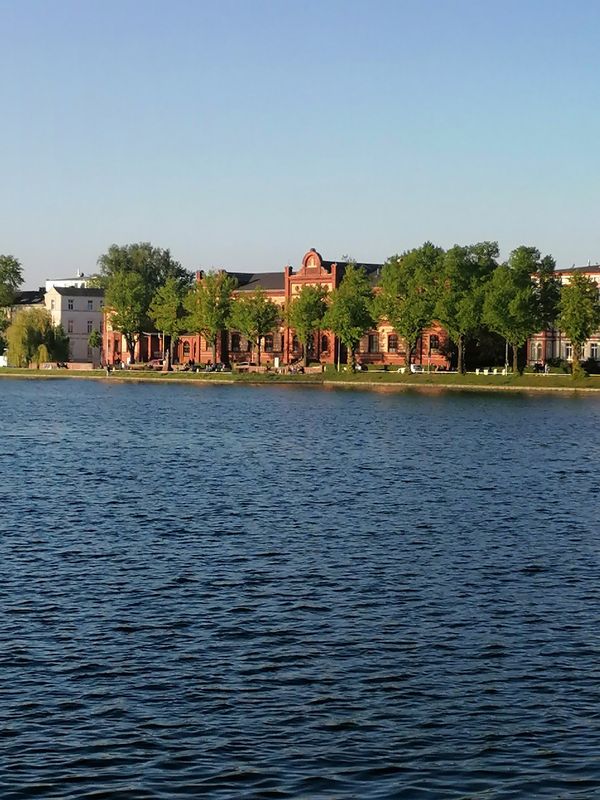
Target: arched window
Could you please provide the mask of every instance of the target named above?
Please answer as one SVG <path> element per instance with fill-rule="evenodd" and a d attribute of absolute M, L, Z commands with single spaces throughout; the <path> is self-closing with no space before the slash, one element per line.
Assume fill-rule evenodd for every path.
<path fill-rule="evenodd" d="M 321 339 L 321 346 L 320 348 L 322 353 L 324 353 L 328 352 L 329 348 L 329 340 L 327 336 L 322 334 Z"/>
<path fill-rule="evenodd" d="M 184 341 L 183 346 L 183 357 L 185 358 L 189 358 L 191 349 L 189 341 Z"/>
<path fill-rule="evenodd" d="M 429 340 L 430 351 L 435 351 L 439 350 L 439 336 L 437 335 L 430 335 Z"/>
<path fill-rule="evenodd" d="M 231 348 L 232 352 L 240 352 L 240 333 L 231 333 Z"/>
<path fill-rule="evenodd" d="M 273 352 L 274 346 L 274 339 L 272 333 L 264 336 L 264 352 L 267 353 Z"/>
<path fill-rule="evenodd" d="M 533 343 L 531 345 L 531 358 L 534 362 L 536 359 L 536 345 L 537 344 Z"/>
<path fill-rule="evenodd" d="M 542 344 L 538 343 L 536 347 L 536 361 L 540 362 L 542 359 Z"/>
<path fill-rule="evenodd" d="M 387 347 L 389 353 L 397 353 L 398 349 L 398 336 L 395 334 L 389 334 L 388 337 L 388 349 Z"/>
<path fill-rule="evenodd" d="M 299 340 L 297 335 L 295 334 L 294 333 L 292 340 L 292 350 L 297 352 L 300 348 Z"/>

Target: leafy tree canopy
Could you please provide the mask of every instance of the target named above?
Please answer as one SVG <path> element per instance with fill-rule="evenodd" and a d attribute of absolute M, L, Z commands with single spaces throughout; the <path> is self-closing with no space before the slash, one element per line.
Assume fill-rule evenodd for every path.
<path fill-rule="evenodd" d="M 423 330 L 433 321 L 437 296 L 437 289 L 442 268 L 444 250 L 427 241 L 421 247 L 390 258 L 383 266 L 376 305 L 378 314 L 387 319 L 394 329 L 406 341 L 406 364 L 410 364 L 417 341 Z"/>
<path fill-rule="evenodd" d="M 195 283 L 186 295 L 184 301 L 184 306 L 187 313 L 185 320 L 185 326 L 189 331 L 201 333 L 212 347 L 213 355 L 213 361 L 216 361 L 216 348 L 219 335 L 227 328 L 232 309 L 232 294 L 237 285 L 237 280 L 223 271 L 205 273 L 201 281 Z"/>
<path fill-rule="evenodd" d="M 21 309 L 14 317 L 6 332 L 6 338 L 8 346 L 8 360 L 11 365 L 18 366 L 28 366 L 32 363 L 39 363 L 49 360 L 68 360 L 68 339 L 59 325 L 56 329 L 52 323 L 52 318 L 49 311 L 44 308 Z"/>
<path fill-rule="evenodd" d="M 11 255 L 0 255 L 0 307 L 11 306 L 14 300 L 15 293 L 23 281 L 22 267 L 18 259 Z"/>
<path fill-rule="evenodd" d="M 433 315 L 445 327 L 458 349 L 458 371 L 464 371 L 463 349 L 465 337 L 475 332 L 481 326 L 485 285 L 498 264 L 499 249 L 497 242 L 484 242 L 467 246 L 456 245 L 446 252 L 443 258 L 441 272 L 438 282 L 437 298 Z"/>
<path fill-rule="evenodd" d="M 376 324 L 373 305 L 373 292 L 366 273 L 364 269 L 357 267 L 356 263 L 351 262 L 347 266 L 343 277 L 338 288 L 331 293 L 330 302 L 323 320 L 323 327 L 333 332 L 347 349 L 349 363 L 353 366 L 355 358 L 356 349 L 361 338 L 368 330 Z"/>
<path fill-rule="evenodd" d="M 111 322 L 113 329 L 122 333 L 126 341 L 131 363 L 133 363 L 135 347 L 141 333 L 146 325 L 148 317 L 148 302 L 147 287 L 142 276 L 138 272 L 132 271 L 122 271 L 114 274 L 109 280 L 105 294 L 105 309 L 111 313 Z"/>
<path fill-rule="evenodd" d="M 247 338 L 253 345 L 257 345 L 258 351 L 258 360 L 260 365 L 260 341 L 262 337 L 272 332 L 280 324 L 281 314 L 280 308 L 267 297 L 262 289 L 257 289 L 256 291 L 237 297 L 232 305 L 230 322 L 231 328 L 239 332 Z"/>
<path fill-rule="evenodd" d="M 580 371 L 580 363 L 581 349 L 586 340 L 600 327 L 600 303 L 597 284 L 588 276 L 575 272 L 570 278 L 569 283 L 562 286 L 560 300 L 558 308 L 558 325 L 569 339 L 573 347 L 573 374 L 575 378 Z"/>
<path fill-rule="evenodd" d="M 289 304 L 287 310 L 288 323 L 295 331 L 297 336 L 304 346 L 304 363 L 308 364 L 308 343 L 310 336 L 322 326 L 323 318 L 327 309 L 327 291 L 322 285 L 308 285 L 302 287 Z"/>

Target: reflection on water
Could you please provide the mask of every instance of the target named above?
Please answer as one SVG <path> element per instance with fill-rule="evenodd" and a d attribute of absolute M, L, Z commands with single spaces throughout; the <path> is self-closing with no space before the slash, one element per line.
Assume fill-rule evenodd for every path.
<path fill-rule="evenodd" d="M 0 386 L 1 545 L 0 648 L 3 770 L 0 774 L 1 797 L 126 798 L 218 797 L 589 798 L 598 796 L 599 693 L 597 487 L 599 401 L 595 399 L 510 395 L 322 391 L 310 388 L 127 385 L 3 380 Z"/>

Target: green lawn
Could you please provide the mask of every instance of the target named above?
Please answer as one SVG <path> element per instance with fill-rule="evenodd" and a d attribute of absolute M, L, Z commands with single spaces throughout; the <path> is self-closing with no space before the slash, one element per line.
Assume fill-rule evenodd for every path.
<path fill-rule="evenodd" d="M 238 373 L 185 373 L 179 372 L 165 373 L 136 370 L 117 370 L 108 378 L 103 370 L 35 370 L 12 368 L 0 368 L 0 377 L 18 377 L 36 379 L 92 378 L 106 380 L 168 382 L 202 382 L 256 384 L 293 384 L 367 386 L 389 385 L 399 387 L 455 387 L 492 389 L 496 388 L 519 389 L 585 389 L 600 390 L 600 376 L 592 376 L 588 378 L 575 380 L 569 375 L 552 374 L 548 375 L 525 374 L 521 376 L 485 375 L 445 373 L 400 374 L 396 372 L 367 371 L 354 374 L 347 372 L 337 373 L 333 368 L 321 374 L 280 375 L 273 373 L 258 374 Z"/>

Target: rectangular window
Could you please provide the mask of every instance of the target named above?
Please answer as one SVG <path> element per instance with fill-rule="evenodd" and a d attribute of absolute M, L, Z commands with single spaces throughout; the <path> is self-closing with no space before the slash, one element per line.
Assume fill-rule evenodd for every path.
<path fill-rule="evenodd" d="M 572 344 L 566 342 L 565 347 L 565 357 L 567 360 L 571 360 L 573 355 Z"/>
<path fill-rule="evenodd" d="M 87 303 L 87 310 L 92 311 L 93 309 L 93 300 L 88 300 Z"/>
<path fill-rule="evenodd" d="M 55 300 L 53 299 L 51 299 L 51 310 L 54 310 L 55 308 Z"/>
<path fill-rule="evenodd" d="M 87 322 L 87 333 L 90 334 L 93 330 L 93 321 L 89 320 Z"/>
<path fill-rule="evenodd" d="M 74 303 L 73 299 L 69 298 L 67 302 L 67 306 L 68 310 L 73 310 L 74 308 Z"/>
<path fill-rule="evenodd" d="M 376 334 L 369 334 L 368 339 L 368 353 L 379 353 L 379 335 L 375 333 Z"/>
<path fill-rule="evenodd" d="M 430 349 L 431 351 L 435 351 L 439 350 L 439 336 L 437 335 L 430 335 L 429 340 Z"/>
<path fill-rule="evenodd" d="M 389 334 L 388 337 L 388 352 L 392 353 L 396 353 L 398 350 L 398 338 L 396 334 Z"/>
<path fill-rule="evenodd" d="M 74 329 L 74 324 L 73 320 L 68 320 L 67 327 L 67 332 L 69 333 L 73 333 Z"/>
<path fill-rule="evenodd" d="M 590 349 L 590 357 L 594 360 L 598 360 L 598 344 L 596 343 L 592 343 Z"/>

